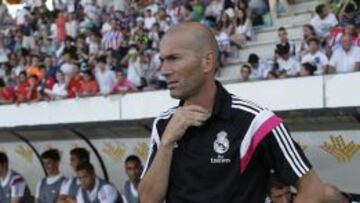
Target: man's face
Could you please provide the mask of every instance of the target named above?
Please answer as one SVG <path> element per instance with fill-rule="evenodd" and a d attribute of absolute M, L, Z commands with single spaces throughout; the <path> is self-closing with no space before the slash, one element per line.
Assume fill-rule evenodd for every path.
<path fill-rule="evenodd" d="M 73 154 L 71 154 L 70 157 L 70 164 L 73 170 L 76 171 L 76 168 L 80 162 L 80 161 L 79 157 Z"/>
<path fill-rule="evenodd" d="M 34 66 L 38 66 L 39 64 L 39 59 L 37 57 L 33 57 L 32 60 L 32 65 Z"/>
<path fill-rule="evenodd" d="M 130 161 L 125 164 L 125 166 L 126 172 L 131 182 L 136 182 L 140 179 L 141 173 L 141 167 L 139 163 L 134 161 Z"/>
<path fill-rule="evenodd" d="M 351 49 L 352 45 L 352 38 L 349 36 L 344 36 L 342 40 L 342 46 L 344 50 L 349 51 Z"/>
<path fill-rule="evenodd" d="M 57 174 L 59 170 L 59 163 L 57 161 L 47 158 L 42 160 L 43 162 L 44 167 L 46 171 L 49 175 L 57 175 Z"/>
<path fill-rule="evenodd" d="M 311 41 L 309 44 L 309 51 L 312 53 L 316 53 L 318 51 L 318 47 L 319 47 L 317 43 L 315 41 Z"/>
<path fill-rule="evenodd" d="M 281 29 L 278 33 L 278 36 L 281 42 L 287 42 L 288 40 L 287 36 L 287 32 L 282 30 Z"/>
<path fill-rule="evenodd" d="M 284 187 L 282 188 L 273 188 L 271 189 L 270 198 L 273 203 L 290 203 L 291 201 L 291 196 L 289 187 Z"/>
<path fill-rule="evenodd" d="M 251 75 L 250 70 L 251 69 L 243 67 L 241 70 L 241 77 L 244 81 L 248 81 L 250 78 L 250 73 Z"/>
<path fill-rule="evenodd" d="M 177 33 L 171 33 L 164 37 L 160 44 L 160 55 L 162 60 L 161 69 L 162 73 L 166 78 L 167 85 L 170 92 L 171 97 L 178 99 L 187 99 L 197 94 L 202 86 L 204 80 L 203 76 L 202 67 L 202 61 L 200 53 L 194 49 L 194 45 L 190 45 L 194 40 L 189 39 L 189 36 L 183 34 Z"/>
<path fill-rule="evenodd" d="M 80 186 L 84 189 L 90 191 L 94 188 L 95 184 L 95 174 L 86 170 L 79 170 L 81 171 L 77 171 L 77 176 L 80 182 Z"/>

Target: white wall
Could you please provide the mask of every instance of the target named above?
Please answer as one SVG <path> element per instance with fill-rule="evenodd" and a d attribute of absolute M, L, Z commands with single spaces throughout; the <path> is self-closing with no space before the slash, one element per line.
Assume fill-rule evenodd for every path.
<path fill-rule="evenodd" d="M 129 120 L 155 117 L 170 107 L 177 105 L 177 101 L 170 98 L 168 91 L 156 91 L 152 92 L 148 92 L 128 94 L 124 96 L 118 95 L 107 97 L 98 97 L 75 99 L 51 102 L 44 102 L 29 104 L 23 104 L 19 106 L 13 105 L 6 105 L 0 106 L 0 127 L 11 127 L 29 125 L 72 123 L 100 121 Z M 360 73 L 351 73 L 347 74 L 288 79 L 229 84 L 225 86 L 229 91 L 234 93 L 241 97 L 252 99 L 256 102 L 273 110 L 283 110 L 326 108 L 360 106 L 360 95 L 357 90 L 360 85 Z"/>

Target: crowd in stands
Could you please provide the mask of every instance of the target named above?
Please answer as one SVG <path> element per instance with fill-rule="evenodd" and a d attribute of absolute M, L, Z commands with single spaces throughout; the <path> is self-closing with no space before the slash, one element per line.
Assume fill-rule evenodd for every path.
<path fill-rule="evenodd" d="M 220 67 L 227 66 L 229 58 L 236 58 L 241 49 L 247 46 L 248 42 L 256 40 L 253 27 L 267 24 L 267 15 L 277 17 L 279 11 L 276 1 L 253 0 L 120 0 L 113 1 L 101 0 L 57 0 L 53 1 L 53 11 L 49 10 L 45 0 L 27 0 L 24 8 L 19 9 L 13 18 L 9 13 L 6 5 L 0 0 L 0 104 L 29 103 L 44 100 L 55 100 L 78 97 L 85 97 L 98 95 L 123 94 L 129 92 L 166 89 L 166 81 L 160 70 L 161 62 L 159 58 L 159 42 L 163 34 L 174 24 L 186 21 L 203 22 L 213 32 L 218 43 Z M 334 72 L 343 73 L 360 69 L 360 20 L 358 0 L 326 0 L 317 6 L 310 23 L 303 26 L 303 39 L 299 45 L 288 37 L 286 28 L 282 27 L 278 29 L 279 42 L 274 48 L 274 56 L 270 58 L 263 58 L 255 53 L 249 55 L 248 60 L 241 68 L 239 77 L 242 81 L 325 74 Z M 280 1 L 288 14 L 292 12 L 286 0 Z"/>

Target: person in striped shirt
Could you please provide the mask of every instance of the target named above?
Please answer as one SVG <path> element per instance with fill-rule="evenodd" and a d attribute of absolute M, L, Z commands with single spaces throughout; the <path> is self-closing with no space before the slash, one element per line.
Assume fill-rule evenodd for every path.
<path fill-rule="evenodd" d="M 167 82 L 171 98 L 180 99 L 179 105 L 166 111 L 154 120 L 151 137 L 149 157 L 138 189 L 140 202 L 145 203 L 166 201 L 167 203 L 198 202 L 226 203 L 237 202 L 265 203 L 266 191 L 272 170 L 285 184 L 296 186 L 298 193 L 294 203 L 321 203 L 324 199 L 324 185 L 300 148 L 293 140 L 288 129 L 282 119 L 269 110 L 250 101 L 229 93 L 214 77 L 218 63 L 218 53 L 215 39 L 209 30 L 200 23 L 181 23 L 171 28 L 161 40 L 160 47 L 161 68 Z"/>

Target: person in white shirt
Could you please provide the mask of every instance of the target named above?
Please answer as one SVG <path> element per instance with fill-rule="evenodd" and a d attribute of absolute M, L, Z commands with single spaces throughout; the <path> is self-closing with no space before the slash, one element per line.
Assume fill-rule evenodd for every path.
<path fill-rule="evenodd" d="M 99 86 L 100 94 L 105 95 L 109 95 L 111 92 L 113 87 L 116 83 L 117 82 L 116 78 L 116 74 L 111 70 L 107 68 L 105 60 L 107 60 L 103 57 L 100 57 L 97 61 L 97 63 L 95 75 L 96 80 Z"/>
<path fill-rule="evenodd" d="M 275 63 L 276 63 L 278 67 L 277 71 L 283 76 L 286 74 L 286 76 L 297 76 L 300 69 L 300 63 L 296 60 L 294 56 L 291 55 L 289 45 L 285 45 L 287 46 L 282 46 L 277 50 L 275 51 L 277 52 L 276 57 Z"/>
<path fill-rule="evenodd" d="M 44 168 L 47 173 L 47 177 L 42 178 L 38 183 L 36 187 L 36 189 L 35 198 L 37 203 L 55 203 L 59 195 L 60 190 L 62 183 L 63 185 L 66 180 L 66 178 L 60 173 L 59 168 L 60 158 L 60 154 L 58 150 L 56 149 L 49 149 L 41 154 L 42 163 Z"/>
<path fill-rule="evenodd" d="M 156 19 L 152 14 L 152 13 L 151 9 L 147 9 L 145 14 L 144 21 L 144 25 L 145 29 L 150 30 L 155 23 L 156 23 Z"/>
<path fill-rule="evenodd" d="M 317 35 L 323 38 L 327 36 L 332 28 L 336 26 L 338 23 L 338 21 L 335 15 L 329 11 L 329 7 L 324 4 L 321 4 L 317 6 L 315 10 L 316 11 L 316 15 L 311 19 L 310 23 L 315 29 Z"/>
<path fill-rule="evenodd" d="M 252 79 L 259 80 L 267 78 L 267 75 L 270 70 L 270 68 L 266 61 L 260 59 L 258 55 L 253 53 L 251 54 L 250 54 L 248 58 L 248 62 L 251 67 L 251 77 Z"/>
<path fill-rule="evenodd" d="M 70 14 L 69 16 L 69 20 L 67 21 L 65 26 L 66 26 L 67 37 L 68 36 L 69 36 L 73 38 L 74 39 L 76 39 L 78 35 L 78 21 L 76 19 L 75 14 Z"/>
<path fill-rule="evenodd" d="M 68 93 L 66 88 L 67 84 L 66 86 L 65 76 L 63 72 L 62 71 L 58 71 L 56 74 L 56 79 L 57 81 L 52 88 L 53 89 L 45 89 L 45 93 L 49 95 L 52 98 L 50 99 L 57 100 L 64 99 L 67 97 Z"/>
<path fill-rule="evenodd" d="M 345 73 L 355 71 L 359 71 L 360 69 L 360 48 L 356 46 L 353 45 L 352 40 L 352 36 L 345 34 L 342 38 L 341 42 L 342 46 L 335 50 L 331 57 L 330 62 L 330 66 L 331 72 L 341 73 Z"/>
<path fill-rule="evenodd" d="M 9 168 L 9 163 L 7 155 L 3 152 L 0 152 L 0 202 L 3 203 L 16 203 L 27 202 L 31 201 L 31 196 L 30 191 L 27 184 L 25 180 L 21 175 L 14 171 L 10 169 Z"/>
<path fill-rule="evenodd" d="M 124 195 L 128 203 L 139 203 L 138 191 L 137 190 L 139 184 L 141 179 L 142 168 L 142 164 L 140 158 L 135 155 L 131 155 L 126 158 L 125 163 L 125 168 L 127 175 L 129 179 L 125 182 L 123 192 L 124 190 Z"/>
<path fill-rule="evenodd" d="M 96 176 L 94 166 L 89 162 L 82 162 L 77 166 L 76 170 L 77 176 L 80 182 L 80 188 L 77 194 L 76 199 L 76 203 L 127 203 L 126 199 L 122 196 L 112 184 Z"/>
<path fill-rule="evenodd" d="M 325 54 L 319 50 L 320 42 L 317 38 L 310 38 L 307 43 L 309 48 L 309 52 L 306 54 L 304 56 L 301 61 L 302 65 L 304 63 L 310 63 L 316 66 L 317 70 L 315 72 L 316 75 L 321 75 L 319 74 L 327 73 L 328 71 L 329 60 Z"/>

